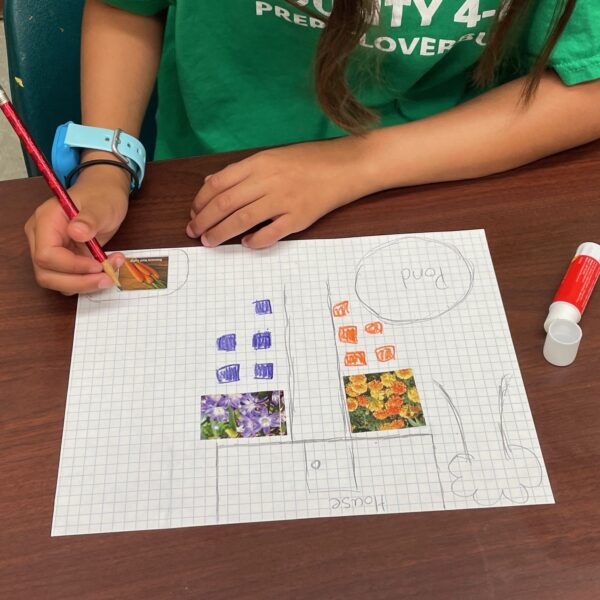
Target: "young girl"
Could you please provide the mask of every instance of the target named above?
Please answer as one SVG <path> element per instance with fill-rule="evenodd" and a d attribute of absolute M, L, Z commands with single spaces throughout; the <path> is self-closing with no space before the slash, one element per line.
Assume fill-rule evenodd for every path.
<path fill-rule="evenodd" d="M 192 0 L 87 0 L 82 31 L 82 124 L 117 130 L 137 136 L 158 71 L 159 104 L 156 158 L 169 158 L 254 147 L 292 144 L 258 153 L 207 177 L 192 204 L 187 234 L 212 247 L 241 234 L 244 246 L 260 249 L 306 227 L 331 210 L 381 189 L 482 176 L 505 170 L 600 137 L 600 3 L 595 0 L 232 0 L 217 2 Z M 82 243 L 95 235 L 102 244 L 111 238 L 126 216 L 130 183 L 128 173 L 111 165 L 98 165 L 83 169 L 71 193 L 82 212 L 69 224 L 55 199 L 47 200 L 25 225 L 38 283 L 67 294 L 92 291 L 112 285 L 97 263 L 85 253 Z M 111 154 L 87 150 L 81 160 L 114 158 Z M 116 268 L 123 262 L 122 254 L 110 257 Z M 268 223 L 253 233 L 246 233 L 260 223 Z"/>

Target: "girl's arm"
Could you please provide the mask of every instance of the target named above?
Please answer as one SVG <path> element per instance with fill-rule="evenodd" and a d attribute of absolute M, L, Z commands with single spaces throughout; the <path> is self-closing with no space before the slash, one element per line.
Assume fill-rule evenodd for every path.
<path fill-rule="evenodd" d="M 126 12 L 107 5 L 101 0 L 86 0 L 82 26 L 81 67 L 81 92 L 82 120 L 84 125 L 115 129 L 119 128 L 135 137 L 139 134 L 148 103 L 154 86 L 161 54 L 164 25 L 162 17 L 147 17 Z M 109 153 L 89 151 L 84 158 L 88 159 L 95 155 L 104 155 L 108 158 L 115 158 Z M 118 171 L 121 178 L 128 179 L 128 175 L 119 169 L 101 167 L 108 172 Z"/>
<path fill-rule="evenodd" d="M 600 80 L 569 87 L 563 84 L 555 73 L 548 71 L 541 81 L 540 86 L 529 106 L 520 102 L 524 81 L 519 79 L 492 90 L 466 103 L 444 113 L 405 125 L 377 130 L 368 135 L 363 146 L 366 156 L 364 180 L 367 186 L 377 189 L 478 177 L 514 168 L 535 160 L 600 138 Z"/>
<path fill-rule="evenodd" d="M 85 9 L 82 30 L 82 71 L 81 75 L 82 115 L 83 124 L 109 128 L 119 128 L 133 135 L 138 135 L 155 79 L 161 53 L 163 24 L 160 18 L 138 16 L 110 7 L 99 0 L 87 0 Z M 24 226 L 31 252 L 35 276 L 40 285 L 69 294 L 94 291 L 100 288 L 112 286 L 112 282 L 102 271 L 101 267 L 78 242 L 83 242 L 95 237 L 103 244 L 114 235 L 127 213 L 130 177 L 120 169 L 112 166 L 95 166 L 83 171 L 70 193 L 80 210 L 78 217 L 69 223 L 55 198 L 51 198 L 39 207 Z M 114 158 L 111 153 L 85 152 L 83 159 Z M 122 255 L 114 254 L 109 259 L 117 269 L 123 261 Z"/>
<path fill-rule="evenodd" d="M 192 209 L 194 216 L 188 226 L 188 236 L 199 237 L 207 245 L 217 245 L 269 219 L 274 221 L 244 238 L 242 243 L 251 247 L 265 247 L 294 232 L 305 228 L 331 210 L 368 194 L 395 187 L 478 177 L 510 169 L 545 156 L 600 138 L 600 80 L 568 87 L 551 71 L 543 77 L 536 95 L 527 106 L 520 102 L 524 79 L 512 81 L 444 113 L 407 124 L 375 130 L 363 137 L 349 137 L 264 151 L 226 168 L 210 177 L 197 195 Z"/>

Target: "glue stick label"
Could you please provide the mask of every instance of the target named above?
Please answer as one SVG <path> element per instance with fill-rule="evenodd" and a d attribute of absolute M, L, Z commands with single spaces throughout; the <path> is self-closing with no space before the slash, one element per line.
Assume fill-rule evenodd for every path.
<path fill-rule="evenodd" d="M 590 298 L 595 285 L 600 275 L 600 263 L 595 258 L 585 255 L 579 255 L 574 258 L 569 267 L 553 300 L 555 302 L 559 301 L 569 303 L 575 306 L 582 315 Z"/>

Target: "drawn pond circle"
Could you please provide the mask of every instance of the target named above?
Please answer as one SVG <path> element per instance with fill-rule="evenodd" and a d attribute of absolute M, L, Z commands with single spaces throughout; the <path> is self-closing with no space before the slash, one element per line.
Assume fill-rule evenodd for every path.
<path fill-rule="evenodd" d="M 432 320 L 450 311 L 462 302 L 469 294 L 473 286 L 474 272 L 472 265 L 453 244 L 417 236 L 407 236 L 379 246 L 365 255 L 358 264 L 355 280 L 355 289 L 360 302 L 373 314 L 383 321 L 394 324 L 404 324 Z"/>

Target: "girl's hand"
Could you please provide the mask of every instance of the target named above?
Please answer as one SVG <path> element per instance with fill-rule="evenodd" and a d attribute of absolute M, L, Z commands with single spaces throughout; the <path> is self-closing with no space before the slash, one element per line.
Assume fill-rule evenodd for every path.
<path fill-rule="evenodd" d="M 107 242 L 115 233 L 125 217 L 128 206 L 128 181 L 113 167 L 93 167 L 83 172 L 77 182 L 68 192 L 80 211 L 79 215 L 70 222 L 56 198 L 51 198 L 38 207 L 25 226 L 25 232 L 29 243 L 35 276 L 39 285 L 69 295 L 96 291 L 113 285 L 111 279 L 103 273 L 101 265 L 91 256 L 84 243 L 96 236 L 100 244 Z M 124 262 L 123 254 L 114 253 L 108 258 L 114 268 L 119 268 Z"/>
<path fill-rule="evenodd" d="M 330 211 L 371 192 L 368 186 L 368 162 L 364 159 L 360 138 L 342 138 L 334 140 L 307 143 L 263 151 L 208 176 L 194 200 L 191 212 L 191 219 L 186 231 L 191 238 L 200 237 L 204 246 L 216 246 L 262 223 L 269 222 L 257 231 L 247 235 L 242 240 L 242 245 L 253 248 L 268 247 L 287 235 L 302 230 Z"/>

